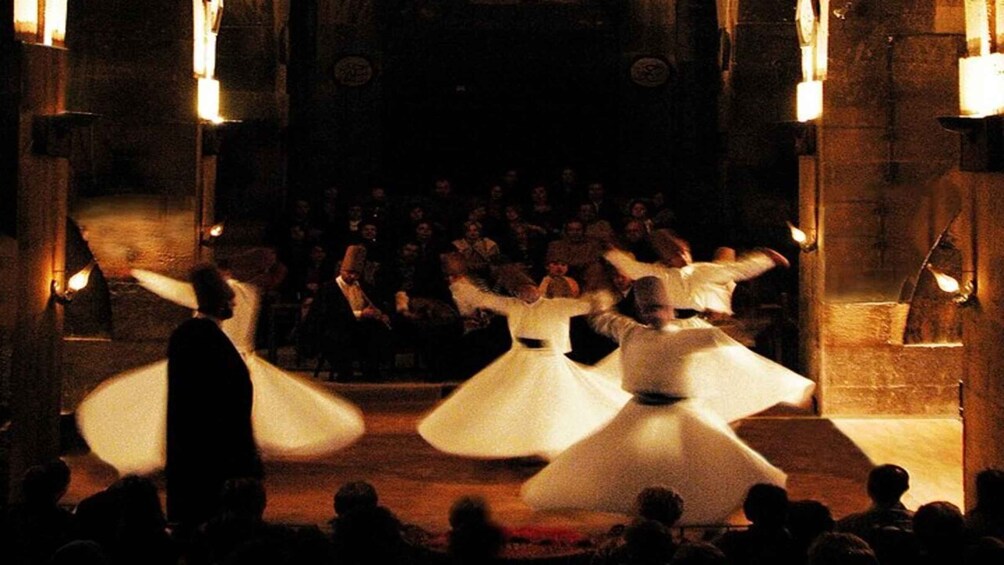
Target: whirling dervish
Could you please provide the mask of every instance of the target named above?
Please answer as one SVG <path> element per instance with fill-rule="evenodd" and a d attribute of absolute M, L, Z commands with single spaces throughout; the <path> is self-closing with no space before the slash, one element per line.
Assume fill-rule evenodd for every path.
<path fill-rule="evenodd" d="M 720 415 L 703 404 L 702 399 L 720 394 L 718 383 L 701 378 L 702 355 L 721 347 L 716 338 L 716 328 L 681 328 L 673 325 L 673 301 L 662 279 L 645 276 L 635 282 L 634 291 L 643 324 L 620 314 L 605 311 L 590 320 L 596 330 L 613 338 L 620 344 L 624 388 L 635 396 L 607 426 L 566 450 L 522 487 L 521 498 L 537 509 L 566 508 L 629 512 L 637 493 L 654 484 L 667 484 L 682 495 L 686 505 L 681 524 L 717 524 L 740 506 L 749 487 L 757 483 L 785 484 L 785 474 L 743 443 Z M 737 388 L 733 393 L 740 397 L 744 392 Z"/>
<path fill-rule="evenodd" d="M 519 270 L 509 270 L 505 277 L 507 287 L 519 297 L 506 297 L 480 290 L 464 276 L 456 276 L 450 288 L 461 312 L 469 312 L 477 308 L 490 310 L 506 316 L 513 343 L 512 348 L 467 381 L 420 422 L 417 432 L 438 450 L 457 455 L 484 458 L 552 457 L 607 423 L 631 397 L 616 384 L 598 377 L 565 356 L 570 349 L 569 318 L 587 313 L 593 308 L 589 299 L 542 298 L 535 283 Z"/>
<path fill-rule="evenodd" d="M 229 278 L 227 282 L 235 293 L 234 315 L 221 326 L 247 364 L 253 386 L 252 426 L 256 443 L 264 458 L 285 459 L 313 458 L 345 448 L 361 437 L 365 431 L 362 413 L 356 406 L 307 379 L 287 373 L 258 356 L 254 349 L 254 336 L 259 306 L 259 294 L 254 286 Z M 163 360 L 108 378 L 87 395 L 77 408 L 76 414 L 79 430 L 94 454 L 117 469 L 120 474 L 153 472 L 164 467 L 167 405 L 167 361 Z M 148 271 L 136 269 L 131 272 L 144 288 L 172 302 L 193 309 L 198 306 L 192 284 Z"/>
<path fill-rule="evenodd" d="M 763 411 L 778 404 L 801 406 L 809 402 L 815 387 L 814 383 L 780 364 L 756 353 L 704 319 L 695 316 L 684 319 L 674 319 L 666 324 L 673 329 L 700 328 L 705 331 L 710 346 L 689 354 L 686 371 L 700 380 L 703 404 L 729 423 Z M 655 277 L 663 282 L 666 289 L 666 299 L 674 309 L 690 308 L 731 315 L 731 296 L 737 280 L 749 279 L 777 265 L 787 266 L 787 260 L 772 250 L 757 250 L 737 260 L 719 260 L 709 263 L 692 262 L 686 242 L 658 230 L 654 235 L 655 240 L 662 233 L 661 253 L 667 260 L 659 263 L 640 263 L 623 251 L 611 249 L 604 256 L 622 274 L 631 278 Z M 595 371 L 611 380 L 619 381 L 624 377 L 621 347 L 596 364 Z"/>

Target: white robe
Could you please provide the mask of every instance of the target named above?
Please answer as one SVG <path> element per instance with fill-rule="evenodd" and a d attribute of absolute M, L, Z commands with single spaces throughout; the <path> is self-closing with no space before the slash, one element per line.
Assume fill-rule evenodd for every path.
<path fill-rule="evenodd" d="M 540 299 L 531 304 L 481 291 L 465 281 L 450 286 L 462 311 L 478 308 L 489 309 L 507 316 L 509 329 L 513 339 L 512 348 L 463 384 L 419 423 L 418 433 L 438 450 L 457 455 L 482 458 L 507 458 L 533 456 L 550 458 L 607 423 L 630 398 L 617 384 L 593 375 L 587 368 L 568 359 L 564 354 L 570 350 L 569 319 L 590 311 L 590 302 L 577 299 Z M 520 343 L 519 338 L 540 340 L 542 347 L 530 348 Z"/>
<path fill-rule="evenodd" d="M 754 278 L 775 267 L 774 261 L 763 252 L 753 252 L 735 261 L 711 262 L 697 262 L 681 267 L 670 267 L 657 263 L 645 263 L 636 261 L 629 253 L 616 249 L 611 249 L 604 254 L 604 258 L 625 276 L 635 280 L 648 276 L 659 278 L 663 282 L 668 294 L 668 299 L 676 309 L 710 310 L 732 315 L 731 296 L 736 282 Z"/>
<path fill-rule="evenodd" d="M 687 525 L 720 523 L 741 504 L 749 487 L 757 483 L 785 484 L 786 476 L 740 440 L 719 415 L 704 404 L 703 396 L 717 394 L 717 382 L 704 380 L 696 370 L 703 364 L 702 355 L 716 347 L 715 335 L 706 328 L 674 328 L 667 331 L 647 327 L 619 314 L 607 313 L 597 317 L 595 326 L 621 343 L 623 386 L 628 392 L 688 397 L 670 404 L 646 405 L 636 396 L 606 427 L 569 448 L 523 485 L 521 495 L 526 503 L 537 509 L 566 508 L 630 512 L 639 491 L 652 485 L 665 485 L 678 491 L 684 499 L 684 513 L 680 523 Z"/>
<path fill-rule="evenodd" d="M 346 447 L 361 437 L 365 429 L 361 411 L 351 403 L 307 379 L 287 373 L 258 356 L 254 350 L 254 337 L 259 304 L 256 287 L 230 279 L 229 283 L 235 294 L 234 316 L 220 325 L 247 363 L 254 390 L 252 424 L 256 442 L 266 458 L 309 458 L 324 455 Z M 89 393 L 77 407 L 76 414 L 79 430 L 94 454 L 117 469 L 120 474 L 153 472 L 164 467 L 166 456 L 167 360 L 163 360 L 109 378 Z M 158 295 L 186 307 L 196 308 L 195 295 L 191 285 L 148 271 L 134 270 L 133 274 L 144 287 Z"/>

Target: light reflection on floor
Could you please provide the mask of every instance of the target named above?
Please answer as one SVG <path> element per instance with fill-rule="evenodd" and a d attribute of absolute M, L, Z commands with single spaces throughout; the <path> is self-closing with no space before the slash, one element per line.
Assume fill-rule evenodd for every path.
<path fill-rule="evenodd" d="M 411 389 L 396 387 L 392 391 L 352 390 L 352 385 L 339 385 L 338 392 L 358 402 L 365 412 L 367 433 L 358 443 L 341 452 L 312 462 L 271 462 L 266 466 L 267 519 L 284 522 L 322 524 L 332 516 L 331 496 L 340 483 L 367 478 L 377 486 L 382 501 L 404 520 L 434 531 L 446 531 L 449 506 L 458 495 L 478 494 L 490 501 L 496 519 L 511 526 L 529 524 L 568 527 L 588 532 L 599 532 L 626 519 L 622 515 L 574 511 L 537 512 L 529 508 L 518 499 L 519 486 L 539 469 L 539 465 L 508 461 L 479 461 L 447 456 L 435 451 L 414 432 L 418 420 L 434 406 L 437 398 L 422 386 Z M 935 500 L 946 500 L 962 506 L 961 456 L 962 430 L 958 419 L 828 419 L 799 416 L 749 418 L 734 426 L 741 438 L 788 474 L 788 488 L 791 499 L 816 499 L 828 505 L 836 517 L 868 507 L 865 484 L 869 469 L 876 463 L 895 462 L 910 470 L 912 487 L 905 501 L 911 508 Z M 73 471 L 71 488 L 64 502 L 72 503 L 111 484 L 116 479 L 113 469 L 85 453 L 67 457 Z"/>

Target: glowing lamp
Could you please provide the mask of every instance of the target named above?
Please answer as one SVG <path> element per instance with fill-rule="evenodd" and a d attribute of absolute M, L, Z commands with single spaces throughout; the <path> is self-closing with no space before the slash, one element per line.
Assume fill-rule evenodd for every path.
<path fill-rule="evenodd" d="M 791 238 L 800 248 L 804 252 L 809 252 L 813 251 L 817 248 L 817 244 L 814 239 L 810 239 L 805 232 L 790 222 L 786 222 L 789 228 Z"/>
<path fill-rule="evenodd" d="M 974 284 L 971 280 L 963 288 L 957 279 L 949 275 L 929 264 L 925 266 L 933 275 L 936 283 L 941 291 L 951 295 L 954 302 L 964 305 L 972 304 L 975 300 Z"/>
<path fill-rule="evenodd" d="M 67 304 L 71 302 L 76 293 L 84 289 L 88 284 L 90 275 L 95 265 L 93 260 L 82 269 L 69 278 L 64 289 L 56 280 L 51 281 L 50 289 L 53 300 L 61 304 Z"/>
<path fill-rule="evenodd" d="M 202 236 L 200 242 L 202 245 L 209 246 L 213 245 L 218 238 L 224 233 L 224 222 L 219 222 L 202 230 Z"/>
<path fill-rule="evenodd" d="M 218 81 L 214 79 L 204 78 L 198 79 L 198 115 L 202 119 L 219 123 L 222 119 L 219 114 L 220 104 L 220 85 Z"/>
<path fill-rule="evenodd" d="M 807 122 L 818 118 L 822 115 L 823 103 L 823 82 L 818 81 L 806 81 L 802 82 L 797 85 L 797 120 L 800 122 Z"/>
<path fill-rule="evenodd" d="M 995 115 L 1004 113 L 1004 54 L 999 53 L 963 58 L 959 60 L 959 80 L 960 110 L 962 115 L 971 116 L 982 116 Z"/>
<path fill-rule="evenodd" d="M 20 40 L 47 45 L 61 45 L 65 38 L 67 6 L 67 0 L 14 0 L 14 29 Z"/>

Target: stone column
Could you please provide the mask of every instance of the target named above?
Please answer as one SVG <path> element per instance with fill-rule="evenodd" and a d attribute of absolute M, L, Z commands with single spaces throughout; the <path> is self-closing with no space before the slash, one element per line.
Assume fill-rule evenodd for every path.
<path fill-rule="evenodd" d="M 65 233 L 68 174 L 67 159 L 44 154 L 43 131 L 33 136 L 33 122 L 41 116 L 56 114 L 64 110 L 68 70 L 67 52 L 62 48 L 16 42 L 10 50 L 3 48 L 21 88 L 9 97 L 18 113 L 16 123 L 5 123 L 4 136 L 12 135 L 17 141 L 15 194 L 7 194 L 2 197 L 15 196 L 16 281 L 13 313 L 14 321 L 12 369 L 11 373 L 10 480 L 15 487 L 27 468 L 59 456 L 59 431 L 63 318 L 62 307 L 50 299 L 50 284 L 64 285 Z"/>
<path fill-rule="evenodd" d="M 829 64 L 824 89 L 823 115 L 819 121 L 815 173 L 803 175 L 801 202 L 818 202 L 818 256 L 802 264 L 805 297 L 802 325 L 819 335 L 803 337 L 819 344 L 812 356 L 823 415 L 894 414 L 956 415 L 962 351 L 958 344 L 903 345 L 910 288 L 915 288 L 929 250 L 961 204 L 952 178 L 958 157 L 957 138 L 938 127 L 935 116 L 957 113 L 956 61 L 963 41 L 961 12 L 953 11 L 949 0 L 895 0 L 881 3 L 857 2 L 829 20 Z M 796 42 L 791 57 L 798 57 Z"/>

